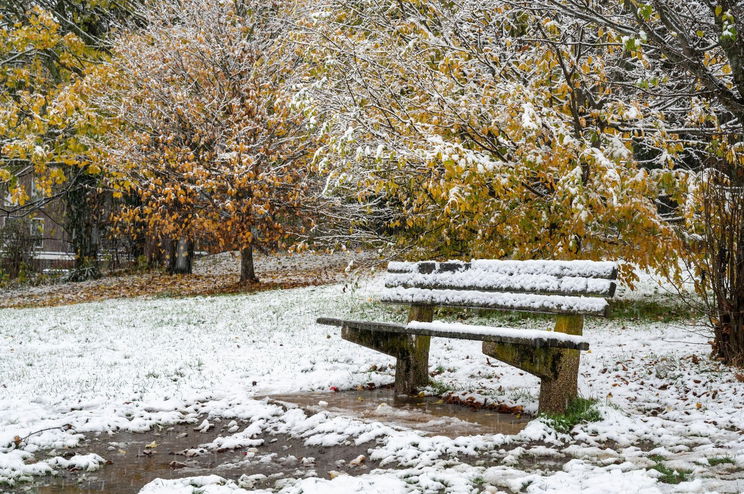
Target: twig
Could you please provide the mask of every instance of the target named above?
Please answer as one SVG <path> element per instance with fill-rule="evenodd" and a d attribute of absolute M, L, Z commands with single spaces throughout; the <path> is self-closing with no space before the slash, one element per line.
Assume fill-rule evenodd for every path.
<path fill-rule="evenodd" d="M 39 434 L 46 431 L 52 430 L 59 429 L 63 431 L 67 431 L 73 429 L 73 426 L 70 424 L 63 424 L 65 425 L 45 428 L 37 431 L 32 432 L 22 438 L 17 436 L 16 437 L 13 442 L 18 449 L 19 445 L 24 442 L 29 438 L 34 435 Z"/>

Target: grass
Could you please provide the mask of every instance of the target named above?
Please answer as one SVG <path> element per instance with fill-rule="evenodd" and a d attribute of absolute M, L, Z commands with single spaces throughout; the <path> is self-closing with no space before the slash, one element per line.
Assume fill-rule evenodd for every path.
<path fill-rule="evenodd" d="M 661 473 L 658 479 L 660 482 L 670 484 L 677 484 L 689 480 L 691 475 L 691 471 L 682 469 L 676 470 L 668 467 L 659 462 L 650 468 Z"/>
<path fill-rule="evenodd" d="M 431 379 L 429 384 L 429 388 L 431 388 L 435 396 L 442 396 L 450 392 L 454 389 L 451 385 L 446 384 L 440 381 Z"/>
<path fill-rule="evenodd" d="M 567 433 L 571 431 L 574 426 L 583 423 L 596 422 L 602 420 L 602 415 L 596 407 L 597 400 L 576 397 L 568 406 L 565 413 L 559 414 L 543 414 L 547 424 L 554 428 L 557 432 Z"/>
<path fill-rule="evenodd" d="M 618 321 L 651 321 L 670 322 L 702 318 L 704 315 L 693 307 L 682 304 L 679 300 L 671 296 L 648 300 L 609 300 L 609 313 L 608 319 Z M 524 312 L 466 309 L 438 308 L 434 317 L 445 320 L 452 320 L 489 325 L 542 326 L 551 327 L 555 319 L 554 315 L 538 314 Z"/>
<path fill-rule="evenodd" d="M 723 464 L 735 464 L 735 462 L 732 458 L 728 457 L 719 457 L 717 458 L 708 458 L 707 460 L 709 465 L 711 466 L 715 466 Z"/>
<path fill-rule="evenodd" d="M 616 320 L 646 320 L 668 322 L 683 320 L 696 319 L 704 315 L 691 307 L 679 303 L 678 299 L 671 299 L 665 300 L 609 300 L 609 319 Z"/>
<path fill-rule="evenodd" d="M 430 372 L 430 376 L 437 376 L 443 374 L 446 370 L 444 366 L 440 365 L 438 365 L 434 370 Z"/>

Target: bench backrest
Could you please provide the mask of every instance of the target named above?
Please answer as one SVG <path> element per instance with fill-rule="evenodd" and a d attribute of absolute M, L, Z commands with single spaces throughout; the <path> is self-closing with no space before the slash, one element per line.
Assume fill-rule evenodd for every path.
<path fill-rule="evenodd" d="M 383 302 L 492 309 L 564 314 L 606 315 L 608 305 L 605 299 L 613 297 L 616 289 L 617 267 L 613 262 L 579 261 L 527 261 L 476 260 L 469 262 L 454 261 L 444 262 L 389 262 L 385 288 L 381 297 Z"/>

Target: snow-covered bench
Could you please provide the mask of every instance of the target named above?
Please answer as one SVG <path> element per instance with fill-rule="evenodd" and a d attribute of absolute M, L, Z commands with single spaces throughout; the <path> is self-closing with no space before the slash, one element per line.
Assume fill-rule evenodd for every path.
<path fill-rule="evenodd" d="M 396 357 L 395 391 L 399 393 L 411 393 L 418 387 L 428 385 L 428 358 L 431 336 L 483 341 L 483 353 L 533 374 L 541 379 L 539 412 L 562 412 L 576 395 L 580 352 L 590 347 L 582 335 L 584 315 L 607 316 L 607 299 L 615 295 L 617 268 L 613 262 L 575 261 L 521 261 L 475 260 L 470 262 L 389 262 L 385 287 L 380 297 L 382 302 L 410 304 L 408 323 L 402 324 L 323 318 L 316 320 L 321 324 L 341 326 L 343 338 Z M 555 314 L 556 324 L 552 331 L 466 325 L 457 323 L 432 322 L 434 307 L 452 307 L 490 309 Z"/>

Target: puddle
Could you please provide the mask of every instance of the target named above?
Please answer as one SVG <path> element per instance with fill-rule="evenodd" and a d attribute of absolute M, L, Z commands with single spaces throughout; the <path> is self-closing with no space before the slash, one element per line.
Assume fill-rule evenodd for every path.
<path fill-rule="evenodd" d="M 441 435 L 453 438 L 461 436 L 484 434 L 517 434 L 526 426 L 531 418 L 482 409 L 474 409 L 462 405 L 446 403 L 436 397 L 419 397 L 403 395 L 396 396 L 389 388 L 370 391 L 346 391 L 333 393 L 323 392 L 271 395 L 269 398 L 287 405 L 295 405 L 313 412 L 324 410 L 335 414 L 382 422 L 388 425 L 409 428 L 424 432 L 430 435 Z"/>
<path fill-rule="evenodd" d="M 304 439 L 280 434 L 263 434 L 264 444 L 255 448 L 245 448 L 187 456 L 179 453 L 213 441 L 216 437 L 229 435 L 226 429 L 229 420 L 218 421 L 211 419 L 217 428 L 205 433 L 194 431 L 194 424 L 182 424 L 144 433 L 89 434 L 79 446 L 66 450 L 58 450 L 53 455 L 96 453 L 111 462 L 95 472 L 60 471 L 59 475 L 35 478 L 34 482 L 17 486 L 8 494 L 88 494 L 92 493 L 135 494 L 146 484 L 157 478 L 167 479 L 216 474 L 236 481 L 243 475 L 264 475 L 251 488 L 273 488 L 281 479 L 309 476 L 329 477 L 331 470 L 359 475 L 378 467 L 378 463 L 367 460 L 353 467 L 349 464 L 361 455 L 366 455 L 374 443 L 337 445 L 332 447 L 305 446 Z M 371 391 L 348 391 L 333 393 L 326 392 L 274 395 L 269 398 L 289 406 L 298 406 L 311 412 L 321 411 L 373 421 L 379 421 L 395 427 L 411 428 L 432 435 L 456 436 L 483 434 L 516 434 L 526 426 L 530 418 L 446 403 L 435 397 L 396 396 L 390 388 Z M 249 423 L 241 422 L 238 427 L 245 428 Z M 154 448 L 147 448 L 153 441 L 158 445 Z M 43 453 L 38 453 L 37 459 L 44 459 Z"/>
<path fill-rule="evenodd" d="M 55 454 L 74 453 L 95 453 L 112 462 L 95 472 L 73 472 L 61 470 L 58 476 L 37 477 L 33 482 L 20 485 L 9 491 L 0 490 L 9 494 L 88 494 L 92 493 L 135 494 L 146 484 L 157 478 L 169 479 L 214 474 L 237 481 L 242 475 L 266 475 L 265 479 L 258 480 L 252 488 L 271 488 L 282 478 L 299 478 L 313 474 L 328 479 L 330 471 L 341 471 L 357 476 L 379 465 L 367 459 L 360 465 L 352 467 L 348 464 L 361 455 L 366 455 L 371 443 L 359 445 L 340 445 L 331 447 L 305 446 L 304 439 L 279 434 L 259 436 L 266 441 L 262 446 L 217 452 L 188 457 L 177 453 L 210 442 L 220 435 L 229 435 L 225 428 L 229 420 L 223 420 L 216 429 L 207 433 L 195 432 L 193 424 L 176 425 L 159 432 L 88 435 L 83 443 L 68 450 L 58 450 Z M 159 444 L 155 449 L 144 447 L 155 441 Z M 248 422 L 240 422 L 241 429 L 248 426 Z M 36 459 L 42 459 L 44 455 L 38 454 Z"/>

